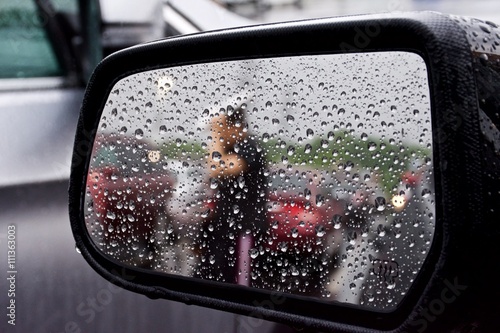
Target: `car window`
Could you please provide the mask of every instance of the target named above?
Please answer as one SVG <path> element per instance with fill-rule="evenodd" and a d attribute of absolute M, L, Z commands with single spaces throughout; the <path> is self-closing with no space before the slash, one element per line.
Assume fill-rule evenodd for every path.
<path fill-rule="evenodd" d="M 62 69 L 59 64 L 44 29 L 44 20 L 38 15 L 36 7 L 33 1 L 29 0 L 8 1 L 4 0 L 0 2 L 0 47 L 0 78 L 20 78 L 62 76 Z"/>

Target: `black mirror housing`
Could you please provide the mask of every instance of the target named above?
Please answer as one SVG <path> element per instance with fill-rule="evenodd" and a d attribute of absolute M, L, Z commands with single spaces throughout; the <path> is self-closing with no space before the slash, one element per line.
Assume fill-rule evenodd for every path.
<path fill-rule="evenodd" d="M 92 267 L 106 279 L 126 289 L 154 298 L 164 298 L 273 320 L 293 325 L 328 331 L 344 331 L 349 332 L 387 330 L 399 332 L 435 332 L 466 328 L 467 324 L 480 325 L 486 330 L 496 326 L 494 315 L 500 308 L 493 258 L 499 251 L 500 228 L 497 224 L 499 213 L 496 206 L 500 199 L 499 107 L 500 85 L 500 29 L 493 23 L 432 13 L 402 13 L 311 20 L 217 31 L 177 37 L 137 46 L 115 53 L 101 62 L 90 79 L 81 111 L 75 141 L 69 195 L 69 213 L 77 247 Z M 238 286 L 228 286 L 220 283 L 157 273 L 125 265 L 102 254 L 92 240 L 86 228 L 84 214 L 85 208 L 86 182 L 94 139 L 107 98 L 116 82 L 130 75 L 150 70 L 176 66 L 225 61 L 306 55 L 361 53 L 403 51 L 415 53 L 423 58 L 428 68 L 431 108 L 436 211 L 434 239 L 428 255 L 414 283 L 400 304 L 392 311 L 374 311 L 334 302 L 329 303 L 281 293 Z"/>

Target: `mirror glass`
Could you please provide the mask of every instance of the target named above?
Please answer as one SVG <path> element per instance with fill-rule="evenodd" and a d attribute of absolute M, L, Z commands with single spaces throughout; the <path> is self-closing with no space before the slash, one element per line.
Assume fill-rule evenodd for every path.
<path fill-rule="evenodd" d="M 93 147 L 87 180 L 85 202 L 85 221 L 93 241 L 107 255 L 126 264 L 154 271 L 288 293 L 384 310 L 395 308 L 402 300 L 420 271 L 431 245 L 435 228 L 435 196 L 433 176 L 431 115 L 427 68 L 424 60 L 417 54 L 406 52 L 378 52 L 332 55 L 298 56 L 197 64 L 146 71 L 123 78 L 113 87 L 103 110 Z"/>

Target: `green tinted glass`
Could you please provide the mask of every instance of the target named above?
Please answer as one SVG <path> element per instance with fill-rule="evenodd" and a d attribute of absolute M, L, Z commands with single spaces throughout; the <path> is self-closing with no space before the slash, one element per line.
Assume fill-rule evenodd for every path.
<path fill-rule="evenodd" d="M 51 76 L 58 76 L 62 74 L 62 69 L 61 69 L 45 32 L 43 23 L 38 14 L 34 3 L 30 0 L 18 0 L 14 1 L 4 0 L 0 0 L 0 43 L 0 78 L 44 77 Z"/>

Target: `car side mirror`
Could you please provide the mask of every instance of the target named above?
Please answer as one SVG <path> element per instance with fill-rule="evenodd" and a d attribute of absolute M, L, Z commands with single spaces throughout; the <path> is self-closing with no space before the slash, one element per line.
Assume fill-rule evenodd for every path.
<path fill-rule="evenodd" d="M 195 34 L 141 45 L 110 55 L 96 69 L 87 88 L 76 135 L 69 194 L 71 223 L 77 248 L 96 271 L 115 284 L 150 297 L 171 299 L 323 330 L 357 331 L 362 328 L 421 332 L 451 329 L 461 324 L 453 319 L 473 303 L 477 310 L 463 315 L 463 322 L 474 322 L 494 312 L 499 294 L 486 253 L 498 253 L 498 217 L 500 144 L 499 119 L 500 29 L 493 23 L 432 13 L 408 13 L 311 20 Z"/>

